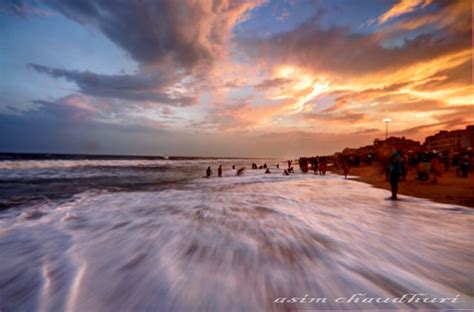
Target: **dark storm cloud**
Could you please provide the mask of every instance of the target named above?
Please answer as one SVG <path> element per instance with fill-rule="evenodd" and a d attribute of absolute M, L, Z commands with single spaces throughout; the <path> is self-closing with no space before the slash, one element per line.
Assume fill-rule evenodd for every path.
<path fill-rule="evenodd" d="M 28 65 L 37 72 L 44 73 L 54 78 L 63 78 L 76 84 L 82 93 L 88 95 L 129 100 L 136 101 L 148 101 L 177 106 L 188 106 L 196 103 L 196 99 L 193 97 L 169 94 L 163 91 L 170 84 L 169 77 L 164 79 L 165 75 L 159 74 L 147 75 L 143 74 L 129 75 L 105 75 L 84 71 L 57 69 L 35 64 Z"/>

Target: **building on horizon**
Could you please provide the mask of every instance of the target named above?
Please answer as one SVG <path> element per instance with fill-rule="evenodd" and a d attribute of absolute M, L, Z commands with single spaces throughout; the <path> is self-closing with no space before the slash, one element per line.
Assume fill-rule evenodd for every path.
<path fill-rule="evenodd" d="M 465 129 L 449 131 L 444 130 L 426 138 L 423 146 L 426 150 L 431 151 L 451 152 L 459 152 L 463 150 L 472 149 L 474 142 L 474 125 L 468 125 Z"/>
<path fill-rule="evenodd" d="M 385 140 L 375 139 L 373 144 L 375 152 L 379 157 L 385 157 L 389 155 L 394 149 L 404 153 L 409 152 L 415 152 L 419 151 L 422 147 L 421 143 L 418 141 L 407 139 L 404 136 L 400 138 L 398 137 L 390 137 Z"/>

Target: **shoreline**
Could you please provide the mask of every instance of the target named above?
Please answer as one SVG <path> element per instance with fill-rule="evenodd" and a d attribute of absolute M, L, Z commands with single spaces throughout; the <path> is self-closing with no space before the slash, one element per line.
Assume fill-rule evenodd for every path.
<path fill-rule="evenodd" d="M 459 205 L 474 208 L 474 173 L 470 172 L 468 178 L 456 177 L 456 167 L 451 167 L 438 178 L 438 183 L 431 183 L 431 175 L 429 181 L 419 181 L 415 179 L 416 175 L 416 171 L 412 168 L 408 169 L 408 174 L 405 181 L 400 181 L 398 194 L 431 200 L 438 203 L 451 204 Z M 362 165 L 359 167 L 350 167 L 349 176 L 357 176 L 354 178 L 347 179 L 366 183 L 371 185 L 376 188 L 383 189 L 390 191 L 390 185 L 388 181 L 385 181 L 385 177 L 379 164 L 375 163 L 371 165 Z M 342 169 L 332 166 L 328 169 L 333 173 L 343 176 Z"/>

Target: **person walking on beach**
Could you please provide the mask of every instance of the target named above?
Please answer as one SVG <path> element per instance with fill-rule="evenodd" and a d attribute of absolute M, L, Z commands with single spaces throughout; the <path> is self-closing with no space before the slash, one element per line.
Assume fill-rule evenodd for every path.
<path fill-rule="evenodd" d="M 212 171 L 210 166 L 209 166 L 206 171 L 206 177 L 208 178 L 212 175 Z"/>
<path fill-rule="evenodd" d="M 222 175 L 222 165 L 219 165 L 218 170 L 218 177 L 221 177 Z"/>
<path fill-rule="evenodd" d="M 348 161 L 344 159 L 342 165 L 343 172 L 345 179 L 347 179 L 347 175 L 349 174 L 350 169 L 350 165 Z"/>
<path fill-rule="evenodd" d="M 389 160 L 388 170 L 390 186 L 391 186 L 391 190 L 392 194 L 391 199 L 393 200 L 397 200 L 398 186 L 399 180 L 402 173 L 401 162 L 401 157 L 398 151 L 394 151 Z"/>

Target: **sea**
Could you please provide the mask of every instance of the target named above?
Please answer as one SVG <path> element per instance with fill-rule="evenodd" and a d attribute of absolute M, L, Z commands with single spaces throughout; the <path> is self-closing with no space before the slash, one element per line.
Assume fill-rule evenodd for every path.
<path fill-rule="evenodd" d="M 404 196 L 398 201 L 388 200 L 389 192 L 330 172 L 323 176 L 298 171 L 287 176 L 282 173 L 287 160 L 230 158 L 99 156 L 80 155 L 0 154 L 0 311 L 268 311 L 325 310 L 472 309 L 474 302 L 474 214 L 472 208 L 432 202 L 428 200 Z M 251 170 L 251 163 L 268 166 L 270 174 L 263 169 Z M 205 170 L 210 166 L 213 172 L 210 178 L 205 178 Z M 219 164 L 223 167 L 222 177 L 216 176 Z M 237 175 L 237 170 L 244 167 L 243 175 Z"/>

